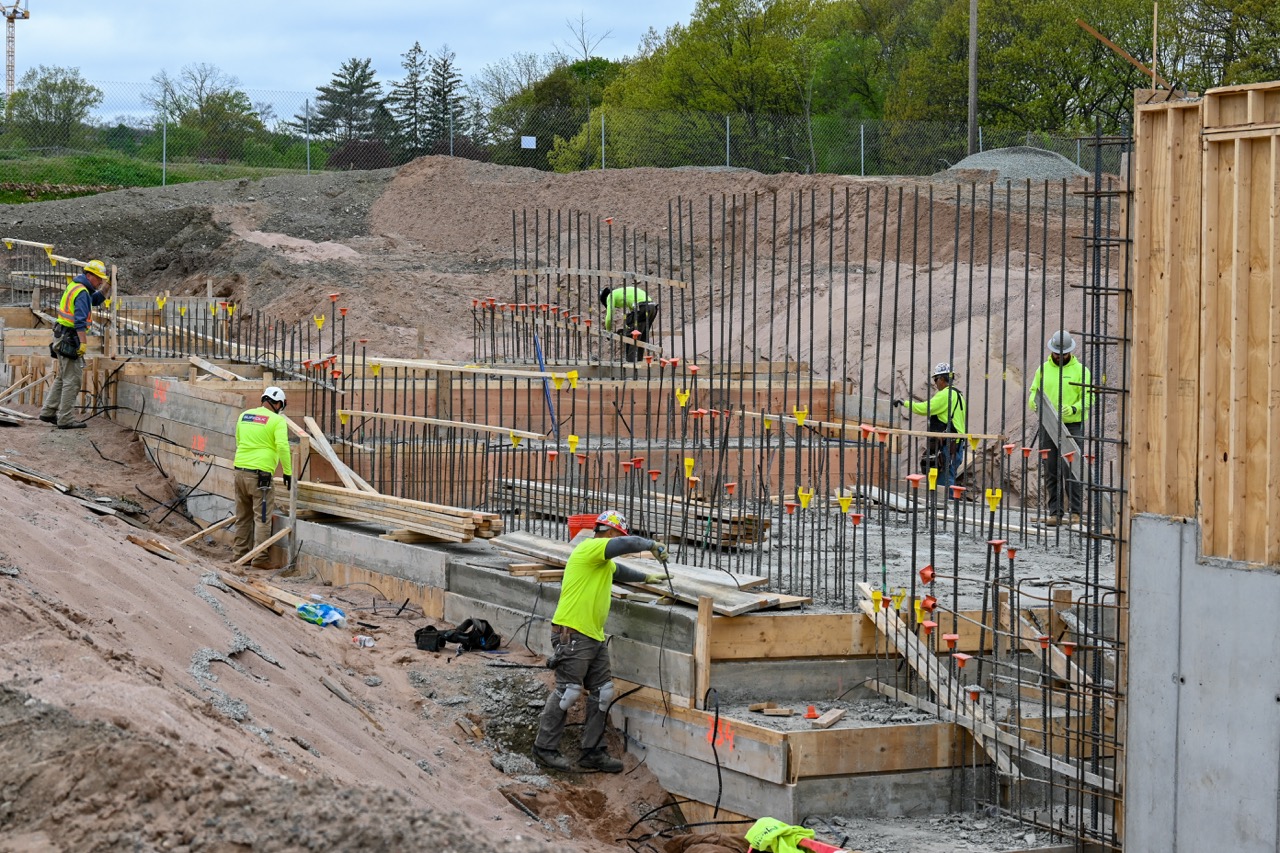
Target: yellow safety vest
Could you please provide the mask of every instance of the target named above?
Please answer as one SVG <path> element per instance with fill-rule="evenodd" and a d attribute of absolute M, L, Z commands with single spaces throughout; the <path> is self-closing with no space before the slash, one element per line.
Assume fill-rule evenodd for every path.
<path fill-rule="evenodd" d="M 61 325 L 71 328 L 75 328 L 75 301 L 82 292 L 87 292 L 88 288 L 79 282 L 72 281 L 66 288 L 60 300 L 57 311 L 57 322 Z M 86 329 L 92 321 L 91 309 L 89 314 L 86 318 Z"/>

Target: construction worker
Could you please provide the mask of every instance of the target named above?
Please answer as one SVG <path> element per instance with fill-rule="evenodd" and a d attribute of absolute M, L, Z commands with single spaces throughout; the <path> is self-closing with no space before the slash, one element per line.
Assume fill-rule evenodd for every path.
<path fill-rule="evenodd" d="M 234 559 L 238 560 L 269 537 L 274 504 L 273 476 L 278 465 L 282 467 L 285 487 L 289 488 L 293 480 L 287 428 L 282 412 L 286 405 L 286 395 L 280 387 L 272 386 L 265 389 L 261 398 L 262 406 L 245 411 L 240 415 L 235 429 L 236 449 L 234 460 L 236 505 Z M 267 567 L 267 558 L 264 552 L 256 556 L 250 564 L 256 568 Z"/>
<path fill-rule="evenodd" d="M 568 709 L 585 693 L 586 713 L 578 767 L 612 773 L 621 772 L 623 763 L 609 755 L 603 743 L 606 713 L 614 695 L 604 623 L 609 615 L 612 583 L 659 583 L 670 577 L 665 570 L 668 550 L 661 542 L 629 534 L 626 521 L 618 512 L 609 510 L 596 517 L 593 536 L 575 547 L 565 567 L 558 604 L 552 619 L 552 654 L 547 664 L 555 670 L 555 687 L 546 699 L 532 753 L 539 764 L 555 770 L 570 770 L 570 763 L 559 750 Z M 647 550 L 663 563 L 664 572 L 650 574 L 614 565 L 614 557 Z"/>
<path fill-rule="evenodd" d="M 634 285 L 626 285 L 619 287 L 603 287 L 600 292 L 600 301 L 605 307 L 604 329 L 613 331 L 615 315 L 623 318 L 622 327 L 617 333 L 630 341 L 633 331 L 639 331 L 639 336 L 634 340 L 647 344 L 649 340 L 649 332 L 657 317 L 659 306 L 655 303 L 650 301 L 645 291 Z M 624 360 L 632 362 L 640 361 L 643 352 L 640 347 L 624 345 Z"/>
<path fill-rule="evenodd" d="M 83 429 L 86 425 L 83 421 L 75 420 L 72 413 L 82 384 L 86 346 L 81 336 L 86 336 L 92 320 L 92 308 L 105 302 L 107 297 L 104 288 L 110 278 L 102 261 L 92 260 L 84 266 L 82 273 L 73 277 L 65 289 L 59 301 L 50 352 L 57 362 L 57 375 L 45 397 L 39 419 L 62 429 Z"/>
<path fill-rule="evenodd" d="M 1048 341 L 1049 358 L 1038 368 L 1030 387 L 1029 408 L 1037 412 L 1041 392 L 1058 413 L 1065 430 L 1078 441 L 1083 433 L 1083 425 L 1092 404 L 1091 372 L 1072 354 L 1076 348 L 1076 341 L 1067 330 L 1058 330 Z M 1080 523 L 1082 508 L 1082 484 L 1072 475 L 1069 463 L 1062 457 L 1058 446 L 1061 435 L 1041 424 L 1039 430 L 1039 447 L 1049 453 L 1042 453 L 1042 467 L 1048 515 L 1042 520 L 1047 527 L 1061 524 L 1063 513 L 1063 491 L 1067 493 L 1067 507 L 1072 525 Z"/>
<path fill-rule="evenodd" d="M 954 433 L 959 435 L 953 439 L 930 435 L 926 440 L 926 450 L 921 462 L 924 474 L 932 468 L 938 468 L 937 487 L 944 490 L 954 484 L 965 455 L 966 412 L 967 406 L 962 394 L 953 387 L 955 375 L 948 362 L 940 362 L 934 368 L 930 376 L 936 392 L 927 402 L 901 399 L 895 401 L 895 405 L 906 408 L 918 415 L 928 415 L 928 431 L 932 433 Z"/>

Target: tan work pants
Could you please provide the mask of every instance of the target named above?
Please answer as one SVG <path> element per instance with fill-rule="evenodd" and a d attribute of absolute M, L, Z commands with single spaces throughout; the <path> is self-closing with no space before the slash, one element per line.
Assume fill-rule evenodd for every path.
<path fill-rule="evenodd" d="M 236 469 L 234 473 L 236 505 L 234 551 L 233 559 L 239 559 L 271 536 L 271 518 L 274 512 L 274 487 L 266 492 L 266 522 L 263 522 L 263 493 L 258 487 L 258 472 Z M 253 559 L 252 565 L 263 565 L 268 561 L 264 552 Z"/>
<path fill-rule="evenodd" d="M 71 423 L 74 419 L 73 411 L 81 388 L 85 362 L 82 357 L 70 358 L 59 356 L 57 374 L 43 401 L 41 415 L 47 417 L 56 416 L 58 425 L 63 426 Z"/>

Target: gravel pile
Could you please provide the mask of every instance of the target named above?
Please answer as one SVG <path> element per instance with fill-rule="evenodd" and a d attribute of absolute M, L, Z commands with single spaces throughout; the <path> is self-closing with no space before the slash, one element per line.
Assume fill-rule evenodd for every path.
<path fill-rule="evenodd" d="M 956 163 L 949 169 L 939 173 L 934 177 L 972 180 L 974 171 L 992 173 L 992 179 L 1000 181 L 1048 180 L 1069 179 L 1089 177 L 1088 173 L 1060 154 L 1035 147 L 1017 146 L 1007 148 L 993 149 L 972 155 Z"/>

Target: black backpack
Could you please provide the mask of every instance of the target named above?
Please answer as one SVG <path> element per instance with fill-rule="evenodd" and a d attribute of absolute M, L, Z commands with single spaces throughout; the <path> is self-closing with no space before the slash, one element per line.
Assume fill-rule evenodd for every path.
<path fill-rule="evenodd" d="M 501 645 L 502 639 L 485 619 L 467 618 L 454 629 L 440 633 L 441 640 L 446 643 L 458 643 L 460 651 L 468 651 L 475 650 L 490 651 L 498 649 Z"/>

